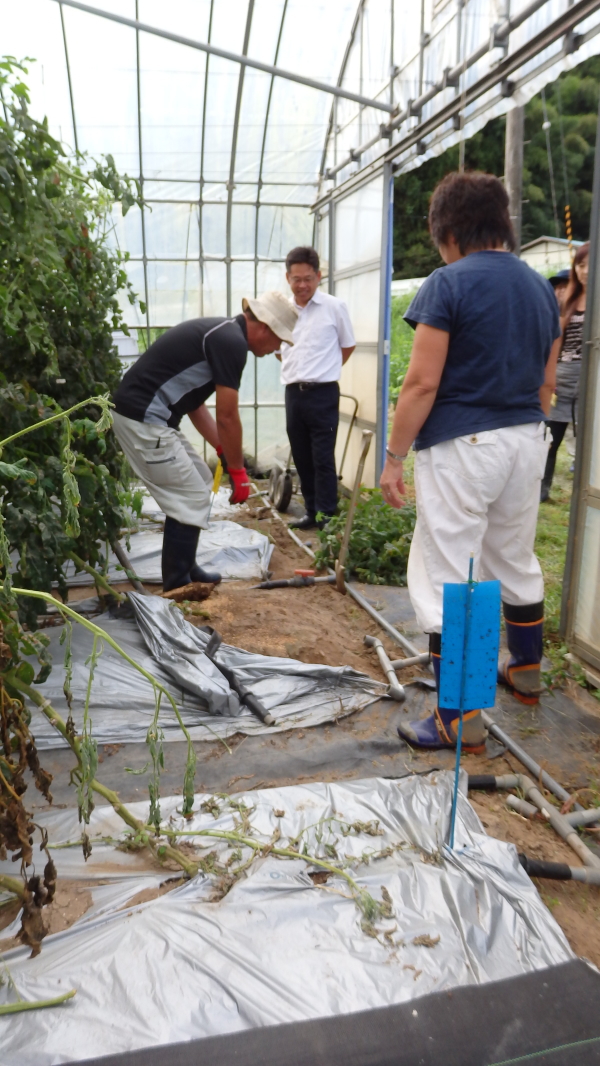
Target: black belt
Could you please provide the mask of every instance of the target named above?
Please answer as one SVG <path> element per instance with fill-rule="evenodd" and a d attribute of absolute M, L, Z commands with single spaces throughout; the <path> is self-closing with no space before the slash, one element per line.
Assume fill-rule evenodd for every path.
<path fill-rule="evenodd" d="M 298 382 L 292 383 L 287 386 L 289 388 L 296 388 L 301 391 L 310 390 L 327 386 L 338 383 L 334 381 L 328 382 Z"/>

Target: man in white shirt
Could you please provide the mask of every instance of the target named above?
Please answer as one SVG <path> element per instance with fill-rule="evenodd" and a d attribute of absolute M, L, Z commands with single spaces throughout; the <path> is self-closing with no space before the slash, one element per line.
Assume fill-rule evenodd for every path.
<path fill-rule="evenodd" d="M 282 382 L 285 386 L 286 426 L 295 466 L 299 476 L 306 512 L 304 517 L 291 527 L 308 530 L 317 526 L 316 514 L 324 515 L 321 525 L 336 512 L 338 485 L 335 463 L 335 448 L 339 417 L 339 379 L 342 367 L 354 350 L 355 341 L 347 307 L 343 301 L 318 289 L 321 279 L 318 254 L 313 247 L 297 247 L 288 254 L 286 260 L 286 277 L 293 294 L 293 304 L 298 312 L 298 320 L 293 332 L 293 346 L 281 344 Z"/>

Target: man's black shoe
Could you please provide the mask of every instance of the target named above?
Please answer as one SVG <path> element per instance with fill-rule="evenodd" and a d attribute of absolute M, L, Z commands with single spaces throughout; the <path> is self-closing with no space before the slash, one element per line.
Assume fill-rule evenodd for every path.
<path fill-rule="evenodd" d="M 317 528 L 318 524 L 315 517 L 306 514 L 303 518 L 295 522 L 289 523 L 289 528 L 295 530 L 302 530 L 306 531 L 312 529 Z"/>

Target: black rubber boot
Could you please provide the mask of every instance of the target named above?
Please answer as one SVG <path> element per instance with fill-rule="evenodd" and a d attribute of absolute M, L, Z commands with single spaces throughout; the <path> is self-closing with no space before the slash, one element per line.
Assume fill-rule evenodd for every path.
<path fill-rule="evenodd" d="M 162 569 L 163 591 L 169 591 L 187 584 L 191 583 L 191 570 L 195 563 L 195 556 L 200 531 L 198 527 L 183 524 L 168 516 L 165 518 L 161 565 Z"/>
<path fill-rule="evenodd" d="M 540 502 L 548 502 L 549 497 L 553 479 L 551 475 L 549 478 L 545 477 L 544 478 L 541 483 Z"/>
<path fill-rule="evenodd" d="M 221 574 L 215 571 L 208 571 L 194 563 L 190 570 L 190 575 L 192 582 L 196 582 L 217 584 L 221 582 L 222 578 Z"/>
<path fill-rule="evenodd" d="M 162 553 L 162 567 L 163 591 L 169 591 L 193 582 L 211 583 L 216 584 L 221 581 L 221 575 L 216 572 L 208 572 L 196 565 L 195 558 L 200 531 L 198 527 L 183 524 L 168 516 L 165 520 Z"/>

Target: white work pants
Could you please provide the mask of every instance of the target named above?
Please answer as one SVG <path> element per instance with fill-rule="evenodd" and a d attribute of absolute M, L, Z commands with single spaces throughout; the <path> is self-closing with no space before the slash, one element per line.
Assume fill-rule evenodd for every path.
<path fill-rule="evenodd" d="M 213 479 L 209 468 L 181 431 L 168 427 L 135 421 L 113 412 L 113 430 L 134 472 L 143 482 L 166 515 L 184 524 L 206 528 L 210 502 L 210 491 Z"/>
<path fill-rule="evenodd" d="M 540 495 L 540 483 L 544 472 L 549 442 L 544 439 L 544 423 L 532 423 L 459 437 L 417 452 L 415 462 L 417 518 L 408 564 L 408 588 L 419 626 L 426 633 L 440 633 L 442 628 L 443 583 L 464 582 L 468 576 L 470 553 L 474 551 L 474 577 L 481 580 L 497 579 L 501 582 L 502 600 L 512 605 L 538 604 L 543 598 L 543 579 L 539 563 L 533 551 Z"/>

